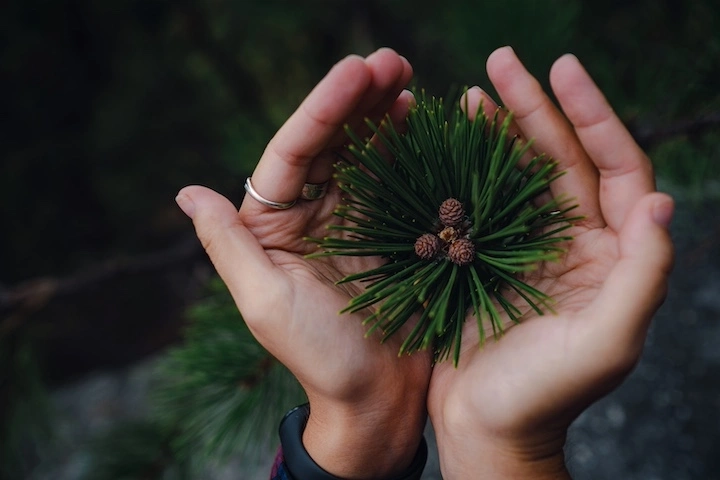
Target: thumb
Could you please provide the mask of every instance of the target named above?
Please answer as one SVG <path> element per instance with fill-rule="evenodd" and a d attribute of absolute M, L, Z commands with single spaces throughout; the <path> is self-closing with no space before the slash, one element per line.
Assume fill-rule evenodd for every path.
<path fill-rule="evenodd" d="M 257 240 L 241 221 L 236 208 L 227 198 L 208 188 L 200 186 L 189 186 L 181 189 L 176 198 L 177 205 L 192 219 L 198 237 L 221 278 L 225 282 L 237 304 L 247 318 L 248 312 L 244 311 L 252 306 L 251 299 L 263 298 L 263 293 L 267 294 L 267 288 L 262 293 L 261 282 L 255 281 L 276 273 L 274 266 Z"/>
<path fill-rule="evenodd" d="M 599 294 L 590 306 L 592 313 L 589 336 L 596 342 L 603 338 L 614 345 L 615 353 L 625 353 L 629 356 L 624 360 L 633 365 L 641 352 L 652 316 L 664 300 L 668 286 L 668 279 L 673 263 L 673 247 L 668 228 L 673 214 L 674 206 L 672 198 L 662 193 L 650 193 L 641 198 L 627 217 L 618 235 L 619 247 L 619 259 L 609 274 Z M 622 363 L 622 354 L 618 358 Z"/>

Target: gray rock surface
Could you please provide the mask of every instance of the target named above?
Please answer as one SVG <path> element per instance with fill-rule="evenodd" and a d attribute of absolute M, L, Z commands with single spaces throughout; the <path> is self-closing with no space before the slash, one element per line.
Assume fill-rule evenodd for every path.
<path fill-rule="evenodd" d="M 674 192 L 679 203 L 673 229 L 677 248 L 677 260 L 667 301 L 654 320 L 641 362 L 625 383 L 617 390 L 594 405 L 579 417 L 571 429 L 566 448 L 568 463 L 575 479 L 672 480 L 703 480 L 720 479 L 720 436 L 720 268 L 720 187 L 710 184 L 702 201 L 685 197 L 681 190 Z M 53 399 L 59 414 L 59 442 L 32 476 L 33 480 L 74 480 L 88 468 L 87 442 L 95 435 L 117 422 L 142 417 L 147 411 L 145 395 L 151 383 L 151 373 L 157 361 L 149 360 L 124 371 L 99 373 L 77 384 L 54 391 Z M 206 473 L 209 480 L 267 479 L 274 451 L 264 455 L 237 459 Z M 441 479 L 432 434 L 428 429 L 432 453 L 423 479 Z"/>

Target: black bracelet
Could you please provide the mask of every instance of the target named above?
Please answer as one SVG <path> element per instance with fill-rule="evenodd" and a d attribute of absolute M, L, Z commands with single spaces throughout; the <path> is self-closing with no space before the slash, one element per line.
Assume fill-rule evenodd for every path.
<path fill-rule="evenodd" d="M 310 404 L 304 404 L 289 411 L 280 422 L 279 434 L 283 452 L 285 466 L 294 480 L 342 480 L 322 469 L 310 456 L 302 443 L 302 436 L 310 414 Z M 398 477 L 389 480 L 419 480 L 427 460 L 428 450 L 426 441 L 423 436 L 417 452 L 407 472 Z"/>

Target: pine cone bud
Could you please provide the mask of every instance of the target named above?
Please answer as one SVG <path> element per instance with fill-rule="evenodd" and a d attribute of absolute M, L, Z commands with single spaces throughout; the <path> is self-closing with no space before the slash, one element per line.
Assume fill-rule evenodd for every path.
<path fill-rule="evenodd" d="M 438 234 L 440 238 L 446 243 L 451 243 L 457 239 L 459 232 L 455 228 L 451 227 L 446 227 Z"/>
<path fill-rule="evenodd" d="M 458 226 L 464 220 L 465 212 L 462 203 L 454 198 L 448 198 L 439 206 L 439 219 L 444 226 L 453 227 Z"/>
<path fill-rule="evenodd" d="M 464 237 L 453 242 L 448 249 L 448 258 L 454 263 L 461 266 L 471 264 L 475 257 L 475 247 L 472 241 Z"/>
<path fill-rule="evenodd" d="M 428 260 L 434 258 L 440 250 L 441 246 L 441 240 L 434 234 L 427 233 L 420 236 L 415 243 L 415 252 L 421 259 Z"/>

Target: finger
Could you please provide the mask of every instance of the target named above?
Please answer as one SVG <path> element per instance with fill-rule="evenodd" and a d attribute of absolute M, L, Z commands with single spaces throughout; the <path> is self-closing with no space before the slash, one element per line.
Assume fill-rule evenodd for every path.
<path fill-rule="evenodd" d="M 345 121 L 357 136 L 363 137 L 368 135 L 369 130 L 365 122 L 368 118 L 376 124 L 384 117 L 412 76 L 412 69 L 408 61 L 389 48 L 382 48 L 367 57 L 366 62 L 371 74 L 371 80 L 356 109 Z M 338 159 L 336 151 L 330 149 L 317 157 L 312 163 L 306 180 L 311 183 L 322 183 L 331 178 L 335 164 Z M 342 127 L 328 143 L 333 147 L 341 147 L 348 139 Z"/>
<path fill-rule="evenodd" d="M 343 126 L 347 119 L 357 107 L 371 82 L 373 76 L 363 58 L 356 56 L 349 56 L 334 66 L 326 76 L 312 91 L 296 111 L 280 129 L 269 143 L 253 174 L 253 186 L 258 193 L 265 198 L 278 202 L 287 202 L 295 200 L 299 195 L 307 178 L 308 171 L 313 160 L 328 147 L 329 142 Z M 253 207 L 262 207 L 258 202 L 252 202 Z"/>
<path fill-rule="evenodd" d="M 413 71 L 407 59 L 396 54 L 392 49 L 382 48 L 367 58 L 368 63 L 373 73 L 373 82 L 376 87 L 369 90 L 362 102 L 366 109 L 357 112 L 348 123 L 354 134 L 362 139 L 370 136 L 371 131 L 367 124 L 368 120 L 376 126 L 385 121 L 385 117 L 389 114 L 397 117 L 408 114 L 404 100 L 410 99 L 404 89 L 412 77 Z M 347 136 L 342 138 L 341 143 L 347 142 Z M 390 109 L 396 109 L 392 113 Z M 390 71 L 394 75 L 389 75 Z"/>
<path fill-rule="evenodd" d="M 503 124 L 508 116 L 508 111 L 498 106 L 496 102 L 483 90 L 478 87 L 472 87 L 461 99 L 461 108 L 465 111 L 469 112 L 468 117 L 473 119 L 477 114 L 482 106 L 485 115 L 491 119 L 495 119 L 497 125 Z M 527 140 L 519 128 L 514 120 L 508 125 L 508 137 L 517 139 L 515 144 L 518 148 L 522 148 Z M 526 167 L 538 155 L 532 144 L 518 161 L 518 166 L 522 168 Z M 538 206 L 543 206 L 554 199 L 551 191 L 545 191 L 533 198 L 532 203 Z"/>
<path fill-rule="evenodd" d="M 503 47 L 492 53 L 487 60 L 487 72 L 506 107 L 513 112 L 515 121 L 521 130 L 528 138 L 532 138 L 535 151 L 549 155 L 558 163 L 558 170 L 566 173 L 551 184 L 551 191 L 555 197 L 563 194 L 575 199 L 580 206 L 574 213 L 585 217 L 584 223 L 590 226 L 604 226 L 598 199 L 598 172 L 575 134 L 573 128 L 544 92 L 540 84 L 525 68 L 510 47 Z"/>
<path fill-rule="evenodd" d="M 372 74 L 372 82 L 361 103 L 363 108 L 357 110 L 348 120 L 348 126 L 361 138 L 369 135 L 370 131 L 367 125 L 368 120 L 377 125 L 382 121 L 389 109 L 408 84 L 414 71 L 408 61 L 390 48 L 382 48 L 367 57 L 367 62 Z M 342 137 L 338 143 L 343 143 L 347 141 L 347 137 Z"/>
<path fill-rule="evenodd" d="M 179 192 L 176 200 L 181 209 L 192 219 L 197 235 L 220 276 L 227 286 L 241 311 L 248 322 L 260 317 L 256 312 L 256 308 L 263 309 L 257 300 L 263 298 L 269 299 L 270 304 L 275 304 L 272 299 L 272 293 L 266 286 L 281 284 L 273 278 L 281 274 L 255 238 L 240 221 L 236 207 L 225 197 L 207 188 L 200 186 L 187 186 Z"/>
<path fill-rule="evenodd" d="M 376 124 L 383 120 L 388 111 L 395 103 L 398 97 L 408 85 L 413 75 L 413 70 L 410 64 L 406 58 L 398 55 L 392 50 L 384 47 L 374 54 L 368 57 L 367 62 L 373 73 L 374 83 L 380 83 L 381 87 L 379 89 L 381 93 L 375 102 L 365 102 L 368 106 L 373 105 L 364 113 L 364 117 L 359 119 L 363 127 L 367 118 Z M 384 83 L 374 80 L 378 77 L 384 77 Z"/>
<path fill-rule="evenodd" d="M 407 132 L 407 116 L 410 108 L 414 107 L 417 104 L 413 93 L 408 90 L 403 90 L 398 96 L 391 107 L 388 110 L 387 115 L 390 122 L 395 126 L 395 130 L 401 133 Z"/>
<path fill-rule="evenodd" d="M 387 116 L 382 122 L 379 128 L 380 135 L 374 134 L 370 141 L 381 155 L 390 161 L 394 160 L 387 146 L 381 138 L 381 136 L 387 137 L 390 133 L 391 129 L 400 135 L 406 133 L 408 128 L 407 123 L 408 110 L 417 104 L 413 93 L 408 90 L 403 90 L 392 105 L 387 112 Z"/>
<path fill-rule="evenodd" d="M 495 118 L 498 125 L 501 125 L 507 118 L 508 112 L 497 104 L 490 95 L 479 87 L 475 86 L 471 88 L 461 97 L 460 102 L 461 109 L 467 114 L 469 119 L 474 119 L 482 107 L 485 115 L 490 119 Z M 523 145 L 527 140 L 517 125 L 513 120 L 508 127 L 508 136 L 517 138 L 518 146 Z M 532 145 L 518 163 L 522 167 L 526 166 L 537 154 Z"/>
<path fill-rule="evenodd" d="M 609 274 L 596 298 L 588 308 L 591 320 L 585 325 L 580 325 L 586 345 L 582 347 L 583 355 L 594 356 L 592 350 L 596 349 L 596 359 L 617 361 L 621 370 L 632 366 L 641 352 L 651 318 L 664 299 L 668 286 L 668 278 L 673 262 L 673 248 L 668 228 L 673 212 L 673 200 L 663 193 L 651 193 L 643 197 L 631 211 L 619 234 L 619 260 Z"/>
<path fill-rule="evenodd" d="M 460 98 L 460 107 L 470 120 L 474 120 L 481 109 L 487 117 L 492 118 L 496 113 L 503 116 L 503 121 L 506 114 L 489 95 L 484 90 L 477 86 L 473 86 L 466 91 Z"/>
<path fill-rule="evenodd" d="M 568 54 L 557 60 L 550 71 L 551 84 L 557 98 L 565 113 L 574 126 L 577 135 L 586 151 L 600 172 L 600 204 L 605 220 L 612 228 L 619 230 L 628 214 L 639 199 L 648 193 L 655 190 L 653 171 L 650 161 L 615 114 L 603 95 L 574 55 Z"/>

